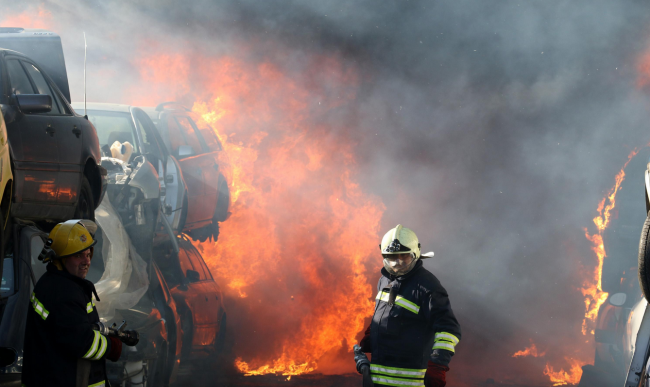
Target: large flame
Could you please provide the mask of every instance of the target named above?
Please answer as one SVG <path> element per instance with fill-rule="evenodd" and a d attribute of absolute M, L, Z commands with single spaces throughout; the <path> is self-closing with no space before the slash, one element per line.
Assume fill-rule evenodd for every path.
<path fill-rule="evenodd" d="M 354 142 L 348 137 L 346 128 L 327 123 L 328 114 L 340 113 L 355 96 L 357 75 L 334 58 L 314 58 L 301 74 L 288 75 L 280 68 L 270 63 L 248 63 L 231 57 L 209 58 L 167 53 L 163 55 L 144 56 L 137 62 L 142 78 L 150 83 L 149 91 L 171 90 L 177 97 L 194 100 L 192 109 L 201 128 L 210 125 L 220 138 L 230 161 L 231 218 L 221 224 L 218 242 L 196 243 L 216 279 L 233 302 L 228 307 L 229 320 L 234 321 L 236 368 L 246 375 L 275 373 L 290 376 L 317 370 L 324 372 L 349 372 L 354 366 L 351 356 L 341 360 L 341 353 L 348 353 L 373 308 L 371 282 L 375 281 L 382 260 L 377 255 L 379 224 L 384 208 L 380 200 L 364 192 L 354 178 L 357 173 L 353 150 Z M 133 93 L 132 98 L 143 104 L 155 103 L 149 94 Z"/>
<path fill-rule="evenodd" d="M 603 233 L 610 223 L 611 215 L 611 210 L 615 209 L 616 201 L 616 196 L 621 185 L 625 178 L 625 169 L 633 157 L 638 154 L 639 149 L 635 148 L 630 153 L 621 170 L 616 174 L 614 186 L 609 190 L 607 194 L 599 203 L 597 210 L 598 214 L 593 220 L 598 232 L 591 235 L 585 227 L 585 235 L 588 240 L 592 242 L 592 249 L 596 255 L 597 259 L 597 264 L 592 275 L 587 277 L 583 283 L 582 293 L 585 297 L 585 301 L 586 311 L 582 329 L 583 335 L 587 334 L 589 322 L 595 321 L 600 307 L 607 299 L 609 293 L 602 291 L 602 275 L 603 265 L 606 254 L 603 238 Z"/>

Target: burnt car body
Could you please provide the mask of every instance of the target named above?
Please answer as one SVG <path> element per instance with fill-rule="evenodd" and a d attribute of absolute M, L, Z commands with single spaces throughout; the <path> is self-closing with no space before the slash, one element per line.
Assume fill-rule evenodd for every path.
<path fill-rule="evenodd" d="M 72 218 L 82 218 L 93 219 L 95 209 L 100 203 L 106 188 L 105 170 L 100 166 L 101 155 L 95 130 L 89 121 L 75 113 L 56 85 L 35 61 L 15 51 L 0 49 L 0 106 L 6 123 L 14 174 L 14 203 L 11 208 L 11 215 L 18 218 L 57 221 Z"/>
<path fill-rule="evenodd" d="M 184 223 L 182 207 L 187 193 L 180 165 L 176 159 L 167 151 L 153 123 L 147 114 L 139 108 L 126 105 L 101 103 L 73 103 L 72 106 L 80 112 L 87 107 L 86 115 L 96 129 L 103 157 L 102 165 L 108 170 L 124 169 L 129 165 L 134 169 L 143 160 L 148 165 L 140 166 L 139 177 L 129 178 L 129 184 L 138 188 L 140 193 L 135 196 L 124 191 L 120 183 L 109 177 L 109 194 L 114 206 L 119 211 L 126 228 L 132 223 L 149 224 L 147 239 L 151 238 L 152 227 L 155 223 L 160 205 L 167 220 L 175 231 L 180 232 Z M 111 159 L 111 147 L 116 141 L 122 144 L 127 142 L 132 145 L 132 153 L 119 160 Z M 151 170 L 156 172 L 157 183 L 153 183 Z M 142 204 L 145 202 L 150 203 L 152 199 L 156 200 L 151 204 Z"/>
<path fill-rule="evenodd" d="M 150 261 L 146 265 L 147 289 L 135 304 L 125 309 L 115 309 L 113 316 L 109 319 L 101 318 L 106 323 L 127 321 L 128 327 L 139 331 L 141 341 L 134 347 L 124 347 L 120 359 L 115 363 L 107 362 L 107 370 L 110 381 L 115 385 L 121 385 L 125 382 L 129 385 L 154 386 L 164 386 L 173 381 L 178 371 L 182 347 L 180 326 L 181 322 L 172 295 L 155 263 Z M 20 377 L 23 361 L 22 357 L 27 311 L 30 306 L 29 298 L 35 284 L 45 271 L 45 265 L 37 259 L 48 234 L 32 224 L 15 225 L 12 242 L 8 246 L 4 259 L 4 267 L 0 292 L 0 386 L 20 386 Z M 100 227 L 96 235 L 98 241 L 87 278 L 94 282 L 99 281 L 105 269 L 106 262 L 102 254 L 107 238 Z M 101 308 L 99 300 L 96 307 Z"/>
<path fill-rule="evenodd" d="M 220 354 L 224 347 L 226 338 L 226 313 L 220 288 L 212 276 L 200 253 L 185 236 L 181 236 L 176 239 L 176 243 L 162 244 L 155 249 L 154 260 L 158 265 L 175 301 L 181 322 L 183 348 L 181 356 L 181 365 L 198 359 L 213 360 Z"/>
<path fill-rule="evenodd" d="M 222 159 L 223 147 L 210 146 L 192 118 L 189 110 L 175 103 L 164 103 L 155 108 L 142 108 L 150 117 L 155 124 L 165 145 L 170 153 L 179 161 L 187 187 L 187 212 L 184 228 L 192 237 L 203 241 L 209 237 L 217 239 L 219 231 L 219 223 L 227 220 L 229 214 L 230 199 L 227 176 L 223 172 Z M 215 138 L 209 138 L 213 143 Z"/>

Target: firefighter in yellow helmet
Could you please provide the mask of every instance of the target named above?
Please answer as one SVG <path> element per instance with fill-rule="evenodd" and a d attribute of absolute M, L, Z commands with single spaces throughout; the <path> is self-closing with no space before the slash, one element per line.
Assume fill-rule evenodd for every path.
<path fill-rule="evenodd" d="M 461 337 L 460 326 L 452 311 L 447 292 L 434 275 L 423 267 L 421 259 L 432 257 L 433 253 L 421 254 L 419 240 L 413 231 L 400 225 L 386 232 L 382 240 L 380 246 L 384 266 L 378 283 L 375 312 L 372 321 L 360 343 L 361 351 L 372 353 L 370 369 L 371 378 L 375 385 L 399 385 L 437 387 L 445 386 L 449 362 Z"/>
<path fill-rule="evenodd" d="M 92 325 L 100 322 L 93 298 L 99 301 L 94 285 L 85 278 L 89 269 L 95 243 L 94 234 L 97 228 L 94 222 L 86 220 L 70 220 L 54 226 L 39 258 L 47 265 L 47 271 L 38 281 L 31 296 L 25 335 L 22 385 L 27 387 L 36 386 L 90 386 L 94 387 L 108 385 L 106 373 L 105 358 L 116 362 L 121 354 L 122 344 L 118 338 L 102 336 Z"/>

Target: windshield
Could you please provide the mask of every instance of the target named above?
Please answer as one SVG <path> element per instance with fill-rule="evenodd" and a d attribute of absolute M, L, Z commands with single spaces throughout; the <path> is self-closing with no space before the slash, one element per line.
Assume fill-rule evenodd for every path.
<path fill-rule="evenodd" d="M 96 129 L 99 142 L 103 152 L 110 155 L 110 147 L 116 140 L 122 143 L 129 142 L 133 147 L 133 153 L 139 153 L 138 144 L 134 137 L 135 132 L 131 113 L 90 110 L 88 110 L 88 117 Z"/>

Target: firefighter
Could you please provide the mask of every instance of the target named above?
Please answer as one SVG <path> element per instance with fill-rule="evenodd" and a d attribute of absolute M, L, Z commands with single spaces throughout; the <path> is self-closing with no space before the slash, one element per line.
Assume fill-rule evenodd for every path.
<path fill-rule="evenodd" d="M 413 231 L 400 225 L 385 233 L 380 246 L 384 266 L 378 283 L 375 310 L 372 321 L 360 343 L 362 352 L 371 353 L 370 375 L 375 385 L 443 387 L 447 383 L 445 378 L 449 363 L 461 336 L 460 327 L 451 308 L 447 292 L 433 274 L 423 267 L 421 259 L 420 244 L 416 235 Z M 433 256 L 433 253 L 426 253 L 425 257 Z"/>
<path fill-rule="evenodd" d="M 31 306 L 29 306 L 25 333 L 22 384 L 27 387 L 38 386 L 108 386 L 105 359 L 117 361 L 121 354 L 122 344 L 120 340 L 114 337 L 105 337 L 93 328 L 93 324 L 100 322 L 93 298 L 99 300 L 93 283 L 85 279 L 89 269 L 95 243 L 93 236 L 97 228 L 94 222 L 86 220 L 69 220 L 54 227 L 40 257 L 47 265 L 47 271 L 38 281 L 31 296 Z"/>

